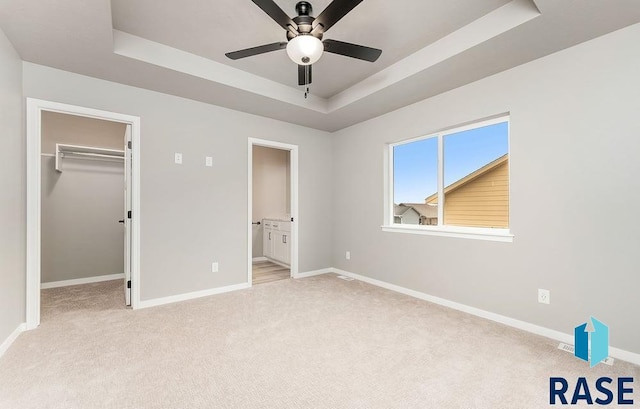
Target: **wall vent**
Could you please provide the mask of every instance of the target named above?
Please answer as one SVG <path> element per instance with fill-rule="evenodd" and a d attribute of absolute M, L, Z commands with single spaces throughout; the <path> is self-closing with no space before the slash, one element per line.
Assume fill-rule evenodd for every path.
<path fill-rule="evenodd" d="M 575 350 L 575 349 L 574 345 L 564 344 L 566 343 L 560 343 L 558 347 L 558 349 L 574 354 Z M 604 363 L 611 366 L 613 365 L 615 360 L 611 357 L 607 357 L 604 361 L 601 361 Z"/>

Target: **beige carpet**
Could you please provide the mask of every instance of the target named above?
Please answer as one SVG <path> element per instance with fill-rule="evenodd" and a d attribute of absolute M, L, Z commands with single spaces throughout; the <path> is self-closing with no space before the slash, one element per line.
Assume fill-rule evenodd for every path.
<path fill-rule="evenodd" d="M 584 375 L 593 383 L 598 376 L 631 376 L 640 380 L 640 368 L 617 360 L 613 367 L 601 364 L 594 368 L 557 348 L 557 342 L 359 282 L 341 280 L 332 274 L 297 280 L 283 280 L 256 286 L 247 290 L 138 311 L 123 309 L 121 282 L 111 282 L 44 291 L 43 323 L 39 329 L 22 334 L 0 360 L 0 408 L 425 408 L 548 408 L 548 376 L 563 376 L 573 380 Z M 636 381 L 635 404 L 640 404 Z"/>

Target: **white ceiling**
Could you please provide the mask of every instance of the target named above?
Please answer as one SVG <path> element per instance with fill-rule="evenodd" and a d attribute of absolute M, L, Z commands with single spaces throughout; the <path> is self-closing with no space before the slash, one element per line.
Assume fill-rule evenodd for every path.
<path fill-rule="evenodd" d="M 234 61 L 225 58 L 225 52 L 284 40 L 284 31 L 250 0 L 112 0 L 0 0 L 0 25 L 25 61 L 193 99 L 324 130 L 334 131 L 585 41 L 640 21 L 640 0 L 617 0 L 614 4 L 601 0 L 394 0 L 365 0 L 330 30 L 324 37 L 381 48 L 384 52 L 375 64 L 326 53 L 315 65 L 311 98 L 305 100 L 297 81 L 296 65 L 281 51 Z M 275 0 L 292 17 L 296 0 Z M 329 0 L 315 0 L 313 15 L 317 15 L 329 4 Z"/>
<path fill-rule="evenodd" d="M 112 0 L 113 25 L 115 29 L 182 50 L 267 78 L 292 87 L 297 87 L 297 66 L 289 60 L 284 50 L 233 61 L 224 57 L 226 52 L 277 42 L 286 41 L 285 31 L 249 0 L 187 1 L 189 2 L 146 0 Z M 511 0 L 457 0 L 453 1 L 431 0 L 365 0 L 327 32 L 324 38 L 335 39 L 382 49 L 383 53 L 378 61 L 371 63 L 327 53 L 313 67 L 313 93 L 321 97 L 328 98 L 463 26 L 505 4 Z M 295 0 L 276 0 L 277 4 L 290 16 L 295 16 Z M 315 17 L 329 4 L 331 0 L 316 0 L 312 3 Z"/>

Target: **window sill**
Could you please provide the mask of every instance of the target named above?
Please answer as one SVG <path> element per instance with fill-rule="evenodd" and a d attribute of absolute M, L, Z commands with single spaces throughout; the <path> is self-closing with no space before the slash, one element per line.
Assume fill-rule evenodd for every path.
<path fill-rule="evenodd" d="M 395 225 L 385 225 L 381 226 L 382 231 L 387 232 L 439 236 L 480 240 L 504 242 L 513 242 L 514 235 L 510 233 L 508 229 L 475 228 L 451 226 L 417 226 L 393 224 Z"/>

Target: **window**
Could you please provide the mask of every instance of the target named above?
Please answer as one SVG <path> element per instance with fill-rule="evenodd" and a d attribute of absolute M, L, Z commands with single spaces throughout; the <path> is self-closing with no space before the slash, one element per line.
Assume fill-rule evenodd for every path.
<path fill-rule="evenodd" d="M 423 234 L 439 234 L 507 241 L 512 239 L 509 228 L 509 118 L 505 116 L 419 138 L 389 145 L 390 173 L 387 223 L 382 228 L 386 231 L 408 231 Z"/>

